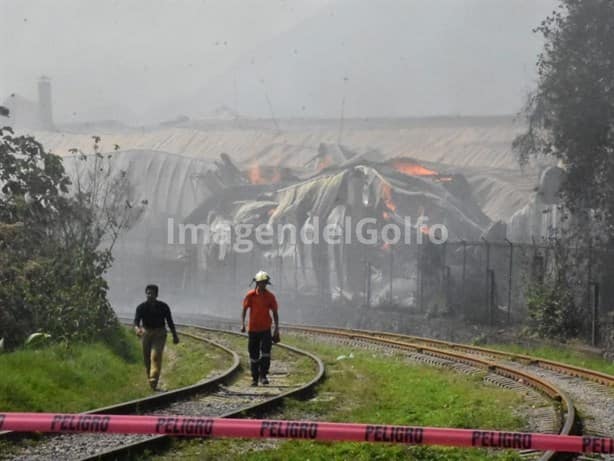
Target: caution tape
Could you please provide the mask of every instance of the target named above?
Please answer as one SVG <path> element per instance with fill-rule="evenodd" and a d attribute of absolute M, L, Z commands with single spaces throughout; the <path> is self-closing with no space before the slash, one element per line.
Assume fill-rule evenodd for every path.
<path fill-rule="evenodd" d="M 231 419 L 221 418 L 175 416 L 98 415 L 86 414 L 18 413 L 0 413 L 0 430 L 24 432 L 83 432 L 135 434 L 159 434 L 175 436 L 301 439 L 329 441 L 381 442 L 425 445 L 442 445 L 460 447 L 473 447 L 587 453 L 614 454 L 614 438 L 571 436 L 549 434 L 424 427 L 304 421 Z"/>

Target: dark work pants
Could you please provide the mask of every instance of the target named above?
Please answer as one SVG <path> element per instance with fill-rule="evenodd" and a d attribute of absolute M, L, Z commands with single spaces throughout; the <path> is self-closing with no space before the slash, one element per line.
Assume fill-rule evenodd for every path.
<path fill-rule="evenodd" d="M 270 364 L 272 343 L 271 332 L 269 329 L 264 331 L 256 332 L 248 332 L 248 348 L 250 360 L 250 365 L 252 377 L 255 381 L 259 378 L 268 375 Z"/>

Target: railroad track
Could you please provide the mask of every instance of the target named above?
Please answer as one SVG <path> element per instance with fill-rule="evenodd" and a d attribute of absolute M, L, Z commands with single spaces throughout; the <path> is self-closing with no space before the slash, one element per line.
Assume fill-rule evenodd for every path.
<path fill-rule="evenodd" d="M 612 437 L 614 433 L 614 376 L 570 365 L 523 355 L 504 352 L 491 349 L 414 336 L 364 330 L 314 327 L 302 327 L 284 324 L 283 329 L 330 335 L 335 332 L 351 341 L 369 341 L 372 348 L 374 338 L 381 338 L 389 346 L 413 351 L 411 359 L 437 366 L 452 368 L 462 373 L 475 373 L 477 368 L 490 370 L 484 380 L 506 388 L 520 390 L 530 387 L 539 393 L 527 394 L 527 400 L 535 402 L 536 410 L 531 410 L 529 431 L 546 433 L 577 434 L 601 437 Z M 562 454 L 526 452 L 522 456 L 527 458 L 542 459 L 571 458 Z M 552 401 L 559 403 L 558 416 L 542 408 L 538 405 L 544 395 Z M 210 319 L 206 321 L 229 328 L 236 328 L 237 323 L 220 319 Z M 574 456 L 579 460 L 614 460 L 612 456 Z M 193 321 L 198 322 L 198 318 L 194 316 Z"/>
<path fill-rule="evenodd" d="M 536 432 L 570 434 L 577 422 L 575 409 L 577 393 L 585 394 L 585 402 L 606 390 L 604 412 L 611 410 L 607 405 L 614 402 L 614 392 L 608 394 L 614 386 L 614 377 L 609 375 L 549 361 L 477 347 L 418 337 L 391 333 L 330 328 L 284 325 L 282 330 L 303 335 L 327 337 L 344 344 L 358 345 L 388 353 L 392 350 L 406 354 L 409 360 L 453 369 L 461 373 L 472 374 L 487 372 L 483 379 L 495 385 L 522 391 L 537 410 L 530 415 L 531 425 L 530 431 Z M 163 414 L 194 414 L 212 416 L 229 417 L 257 415 L 285 396 L 311 389 L 323 374 L 323 366 L 317 358 L 310 356 L 320 365 L 318 375 L 304 386 L 284 392 L 279 388 L 273 392 L 268 388 L 261 401 L 238 404 L 238 408 L 228 411 L 212 412 L 210 403 L 206 410 L 197 404 L 197 411 L 192 413 L 194 398 L 184 399 L 182 404 L 168 405 L 163 409 Z M 132 451 L 154 446 L 164 442 L 165 437 L 151 437 L 89 456 L 74 459 L 115 459 Z M 225 401 L 230 396 L 253 399 L 253 388 L 247 391 L 241 385 L 233 386 L 217 385 L 223 395 L 208 394 L 214 399 Z M 612 432 L 607 432 L 607 418 L 597 418 L 597 425 L 594 420 L 584 423 L 583 434 L 611 437 Z M 545 460 L 560 458 L 561 453 L 526 451 L 521 453 L 524 458 Z M 219 345 L 220 335 L 238 334 L 227 331 L 223 333 L 205 327 L 197 327 L 200 336 L 207 334 L 209 340 L 216 339 Z M 217 323 L 207 320 L 208 325 L 236 329 L 238 324 L 234 322 L 221 321 Z M 581 390 L 569 393 L 569 383 L 576 379 L 584 385 L 576 384 Z M 606 457 L 590 456 L 580 456 L 575 459 L 612 459 Z M 555 403 L 547 407 L 542 406 L 544 397 Z M 196 318 L 190 318 L 192 326 L 203 321 Z M 114 406 L 106 413 L 118 413 Z M 605 422 L 606 428 L 598 426 Z M 244 376 L 246 383 L 251 379 Z M 240 378 L 233 382 L 241 382 Z M 586 417 L 583 409 L 582 416 Z"/>
<path fill-rule="evenodd" d="M 458 365 L 448 364 L 446 357 L 452 357 L 458 363 L 473 364 L 491 371 L 484 380 L 509 388 L 518 388 L 528 385 L 562 404 L 563 424 L 555 431 L 564 434 L 576 433 L 600 437 L 611 437 L 614 433 L 614 376 L 575 366 L 538 358 L 445 341 L 392 333 L 330 328 L 285 326 L 284 329 L 289 329 L 309 334 L 318 333 L 338 336 L 367 344 L 382 343 L 395 347 L 412 351 L 417 360 L 430 363 L 434 365 L 458 368 Z M 534 422 L 537 416 L 537 425 L 530 430 L 537 432 L 553 432 L 546 429 L 553 420 L 547 413 L 531 415 Z M 614 457 L 606 455 L 574 456 L 579 460 L 613 460 Z M 537 456 L 541 459 L 552 459 L 563 455 L 548 452 L 543 454 L 531 453 L 523 453 L 527 457 Z M 547 390 L 549 386 L 557 391 Z"/>
<path fill-rule="evenodd" d="M 409 360 L 434 366 L 448 368 L 464 374 L 485 374 L 484 381 L 501 387 L 524 392 L 528 406 L 537 408 L 530 417 L 532 426 L 528 429 L 536 432 L 570 434 L 575 423 L 575 410 L 572 402 L 566 393 L 556 386 L 529 373 L 518 370 L 484 358 L 445 349 L 432 347 L 422 343 L 413 342 L 401 337 L 390 334 L 330 328 L 287 326 L 283 327 L 285 331 L 293 331 L 300 335 L 315 335 L 333 337 L 335 342 L 354 346 L 360 346 L 381 351 L 394 350 L 405 354 Z M 519 453 L 525 459 L 551 460 L 558 458 L 555 452 L 540 452 L 531 450 Z M 543 407 L 545 397 L 551 405 Z"/>
<path fill-rule="evenodd" d="M 294 359 L 282 362 L 274 356 L 271 368 L 271 385 L 251 388 L 251 376 L 240 364 L 240 355 L 233 351 L 232 340 L 242 334 L 195 326 L 178 324 L 179 333 L 220 349 L 228 355 L 231 365 L 217 376 L 194 385 L 136 400 L 89 411 L 87 414 L 131 414 L 176 415 L 223 417 L 237 417 L 258 416 L 277 405 L 286 397 L 309 393 L 324 375 L 324 366 L 320 359 L 310 353 L 285 345 L 275 346 L 285 349 Z M 81 460 L 124 459 L 148 449 L 158 450 L 168 444 L 168 436 L 93 434 L 72 433 L 46 436 L 39 442 L 12 455 L 10 459 L 21 460 L 33 460 L 62 459 Z M 306 382 L 297 384 L 288 382 L 286 374 L 290 373 L 294 363 L 300 356 L 314 362 L 314 375 Z M 2 433 L 5 438 L 19 436 L 13 433 Z"/>

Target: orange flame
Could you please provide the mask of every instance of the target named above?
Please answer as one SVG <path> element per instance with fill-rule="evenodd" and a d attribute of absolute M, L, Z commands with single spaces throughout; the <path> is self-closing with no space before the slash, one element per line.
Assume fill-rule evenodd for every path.
<path fill-rule="evenodd" d="M 281 181 L 282 177 L 281 171 L 278 167 L 266 168 L 262 168 L 259 164 L 255 163 L 248 169 L 247 174 L 248 179 L 251 184 L 268 184 L 277 183 Z"/>
<path fill-rule="evenodd" d="M 390 211 L 394 212 L 398 209 L 396 205 L 392 199 L 392 189 L 388 183 L 382 182 L 382 188 L 381 195 L 384 202 L 386 206 Z"/>
<path fill-rule="evenodd" d="M 419 206 L 418 211 L 418 216 L 419 214 L 417 229 L 420 232 L 425 235 L 429 235 L 430 228 L 423 221 L 422 223 L 422 219 L 425 215 L 425 210 L 424 206 Z"/>
<path fill-rule="evenodd" d="M 420 165 L 409 159 L 404 158 L 400 158 L 392 161 L 392 167 L 398 171 L 406 175 L 411 176 L 435 176 L 439 174 L 436 171 L 426 168 Z"/>
<path fill-rule="evenodd" d="M 248 171 L 248 177 L 251 184 L 264 184 L 264 182 L 261 173 L 259 164 L 254 164 Z"/>
<path fill-rule="evenodd" d="M 332 165 L 333 164 L 333 160 L 330 154 L 326 154 L 326 155 L 322 157 L 318 163 L 317 167 L 317 171 L 319 172 Z"/>

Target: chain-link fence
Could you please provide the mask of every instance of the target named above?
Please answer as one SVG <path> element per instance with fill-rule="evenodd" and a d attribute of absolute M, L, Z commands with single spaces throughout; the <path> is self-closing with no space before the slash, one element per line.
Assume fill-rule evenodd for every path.
<path fill-rule="evenodd" d="M 316 310 L 333 312 L 337 305 L 356 309 L 357 315 L 363 309 L 391 312 L 400 317 L 407 313 L 437 316 L 450 315 L 489 325 L 518 324 L 528 320 L 527 296 L 529 287 L 546 283 L 556 271 L 557 247 L 546 245 L 488 241 L 432 243 L 425 240 L 421 245 L 352 244 L 287 246 L 264 251 L 256 248 L 248 252 L 237 252 L 204 246 L 185 248 L 181 257 L 156 259 L 150 256 L 145 270 L 138 270 L 131 258 L 125 258 L 124 269 L 114 273 L 122 281 L 140 272 L 143 282 L 158 281 L 168 288 L 164 291 L 172 298 L 187 296 L 212 306 L 224 306 L 235 315 L 254 275 L 259 270 L 266 270 L 273 278 L 273 289 L 280 300 L 293 315 L 285 317 L 288 321 L 310 322 Z M 580 332 L 585 339 L 595 345 L 614 343 L 614 251 L 602 248 L 565 248 L 574 263 L 574 283 L 568 287 L 581 312 Z"/>
<path fill-rule="evenodd" d="M 388 269 L 381 262 L 365 261 L 371 279 L 366 284 L 374 294 L 388 291 L 387 297 L 367 296 L 367 303 L 376 306 L 397 306 L 435 315 L 442 313 L 456 314 L 475 322 L 493 325 L 526 322 L 529 316 L 527 304 L 530 287 L 541 286 L 552 282 L 557 273 L 557 247 L 537 244 L 522 244 L 510 242 L 490 242 L 484 240 L 476 242 L 448 242 L 441 245 L 425 244 L 420 246 L 415 257 L 414 270 L 404 271 L 402 267 L 412 267 L 411 261 L 396 261 L 394 248 L 387 252 L 390 260 Z M 573 273 L 566 285 L 579 311 L 579 330 L 585 339 L 595 345 L 604 345 L 612 340 L 612 324 L 614 320 L 614 251 L 602 248 L 584 247 L 564 248 L 573 266 L 569 271 Z M 402 286 L 413 288 L 413 302 L 407 303 L 408 293 L 397 289 Z M 416 283 L 403 283 L 398 280 L 412 281 Z"/>

